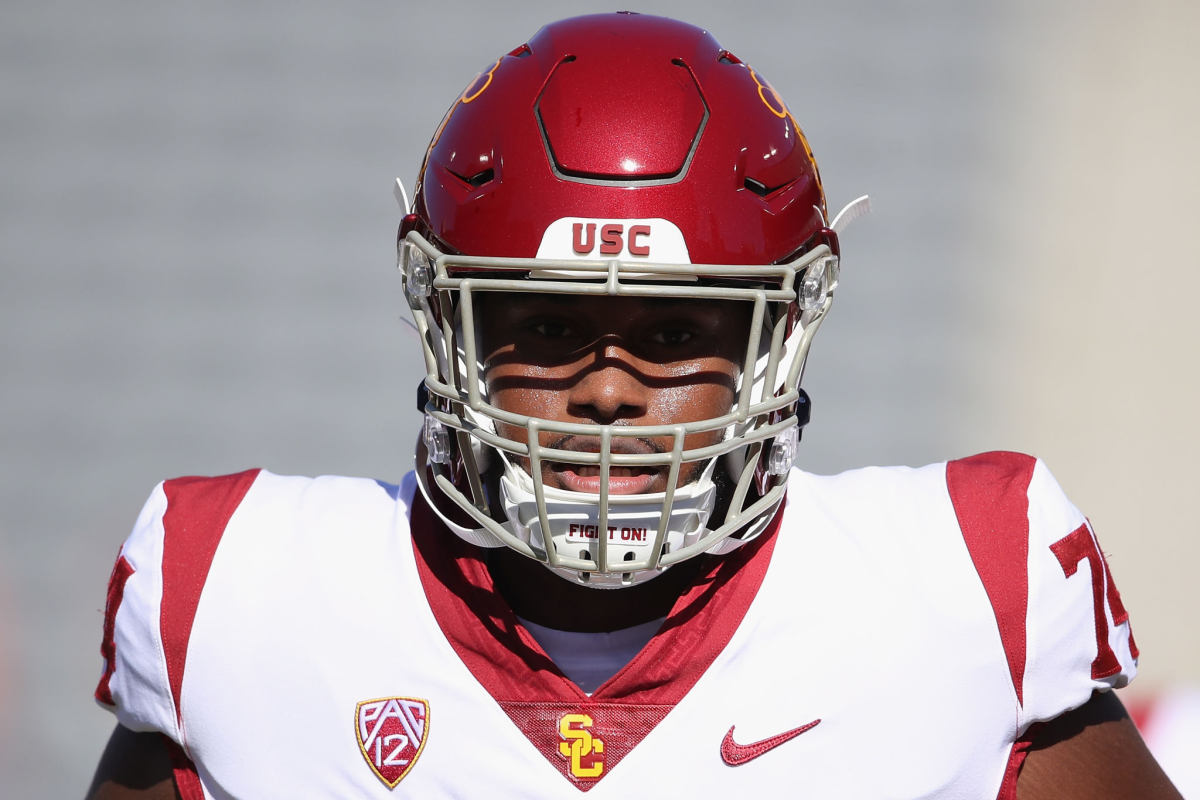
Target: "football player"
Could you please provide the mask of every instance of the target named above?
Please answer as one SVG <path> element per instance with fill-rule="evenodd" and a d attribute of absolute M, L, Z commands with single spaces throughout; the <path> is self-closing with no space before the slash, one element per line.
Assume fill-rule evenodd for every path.
<path fill-rule="evenodd" d="M 278 477 L 264 471 L 167 481 L 155 489 L 118 559 L 109 588 L 98 699 L 119 721 L 97 773 L 91 797 L 576 797 L 716 797 L 1177 798 L 1111 691 L 1133 678 L 1138 654 L 1123 605 L 1090 526 L 1038 459 L 1003 451 L 921 468 L 872 468 L 824 478 L 792 469 L 810 401 L 800 386 L 806 355 L 840 280 L 839 233 L 866 201 L 831 217 L 811 149 L 789 108 L 767 80 L 703 30 L 667 19 L 619 12 L 557 22 L 486 67 L 453 104 L 429 143 L 411 207 L 402 188 L 398 263 L 427 371 L 417 400 L 424 417 L 414 470 L 397 487 L 363 479 Z"/>

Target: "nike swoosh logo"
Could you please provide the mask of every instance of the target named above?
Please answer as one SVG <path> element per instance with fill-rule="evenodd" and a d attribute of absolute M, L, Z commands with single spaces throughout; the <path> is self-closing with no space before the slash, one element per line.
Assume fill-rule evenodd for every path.
<path fill-rule="evenodd" d="M 731 727 L 724 737 L 721 744 L 721 757 L 728 766 L 740 766 L 793 739 L 818 725 L 822 720 L 817 719 L 809 723 L 797 728 L 748 745 L 742 745 L 735 742 L 733 736 L 735 725 Z"/>

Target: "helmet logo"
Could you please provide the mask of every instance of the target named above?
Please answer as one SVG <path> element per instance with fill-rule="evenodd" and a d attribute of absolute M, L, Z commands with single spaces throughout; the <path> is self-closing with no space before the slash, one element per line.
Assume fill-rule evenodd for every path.
<path fill-rule="evenodd" d="M 686 244 L 679 228 L 669 221 L 661 218 L 641 219 L 595 219 L 570 217 L 556 220 L 549 225 L 544 234 L 536 257 L 549 259 L 592 260 L 607 258 L 634 261 L 642 260 L 666 264 L 691 264 Z"/>
<path fill-rule="evenodd" d="M 477 74 L 463 91 L 459 98 L 455 100 L 437 128 L 427 148 L 418 176 L 417 183 L 418 187 L 422 184 L 425 172 L 429 162 L 430 155 L 455 111 L 460 104 L 467 104 L 478 98 L 491 84 L 494 73 L 501 63 L 503 58 L 497 60 L 485 70 Z"/>
<path fill-rule="evenodd" d="M 802 130 L 780 95 L 767 79 L 759 75 L 752 67 L 748 69 L 758 88 L 758 95 L 766 107 L 777 117 L 786 121 L 790 121 L 798 139 L 812 167 L 821 199 L 821 214 L 825 214 L 825 197 L 818 167 L 811 148 Z"/>
<path fill-rule="evenodd" d="M 750 73 L 758 87 L 758 93 L 761 100 L 774 115 L 782 119 L 791 115 L 781 96 L 768 81 L 751 68 Z"/>
<path fill-rule="evenodd" d="M 494 72 L 500 64 L 502 59 L 498 59 L 485 70 L 476 75 L 476 76 L 464 91 L 460 97 L 461 102 L 465 104 L 473 101 L 481 95 L 490 85 L 492 81 Z"/>

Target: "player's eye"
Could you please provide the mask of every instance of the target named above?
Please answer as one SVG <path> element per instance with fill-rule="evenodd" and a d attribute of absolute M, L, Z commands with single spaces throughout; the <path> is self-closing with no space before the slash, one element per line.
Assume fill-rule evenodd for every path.
<path fill-rule="evenodd" d="M 559 322 L 548 321 L 537 324 L 531 327 L 537 333 L 548 338 L 564 338 L 574 332 L 564 324 Z"/>
<path fill-rule="evenodd" d="M 672 346 L 682 345 L 692 339 L 694 335 L 689 331 L 677 329 L 671 330 L 664 330 L 654 334 L 650 338 L 651 341 L 657 344 Z"/>

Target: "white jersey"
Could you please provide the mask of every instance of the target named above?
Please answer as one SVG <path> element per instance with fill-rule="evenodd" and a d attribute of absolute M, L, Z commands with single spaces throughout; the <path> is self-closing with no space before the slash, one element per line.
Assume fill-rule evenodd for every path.
<path fill-rule="evenodd" d="M 712 558 L 645 649 L 589 696 L 566 679 L 495 592 L 480 550 L 447 532 L 421 498 L 411 474 L 397 487 L 365 479 L 280 477 L 260 470 L 218 478 L 170 480 L 156 488 L 119 556 L 109 591 L 99 700 L 128 728 L 167 736 L 183 798 L 481 798 L 634 797 L 985 798 L 1014 796 L 1017 769 L 1034 727 L 1133 677 L 1137 655 L 1127 617 L 1091 530 L 1039 460 L 1011 453 L 992 453 L 922 468 L 869 468 L 827 478 L 793 471 L 785 506 L 766 533 L 730 554 Z"/>

